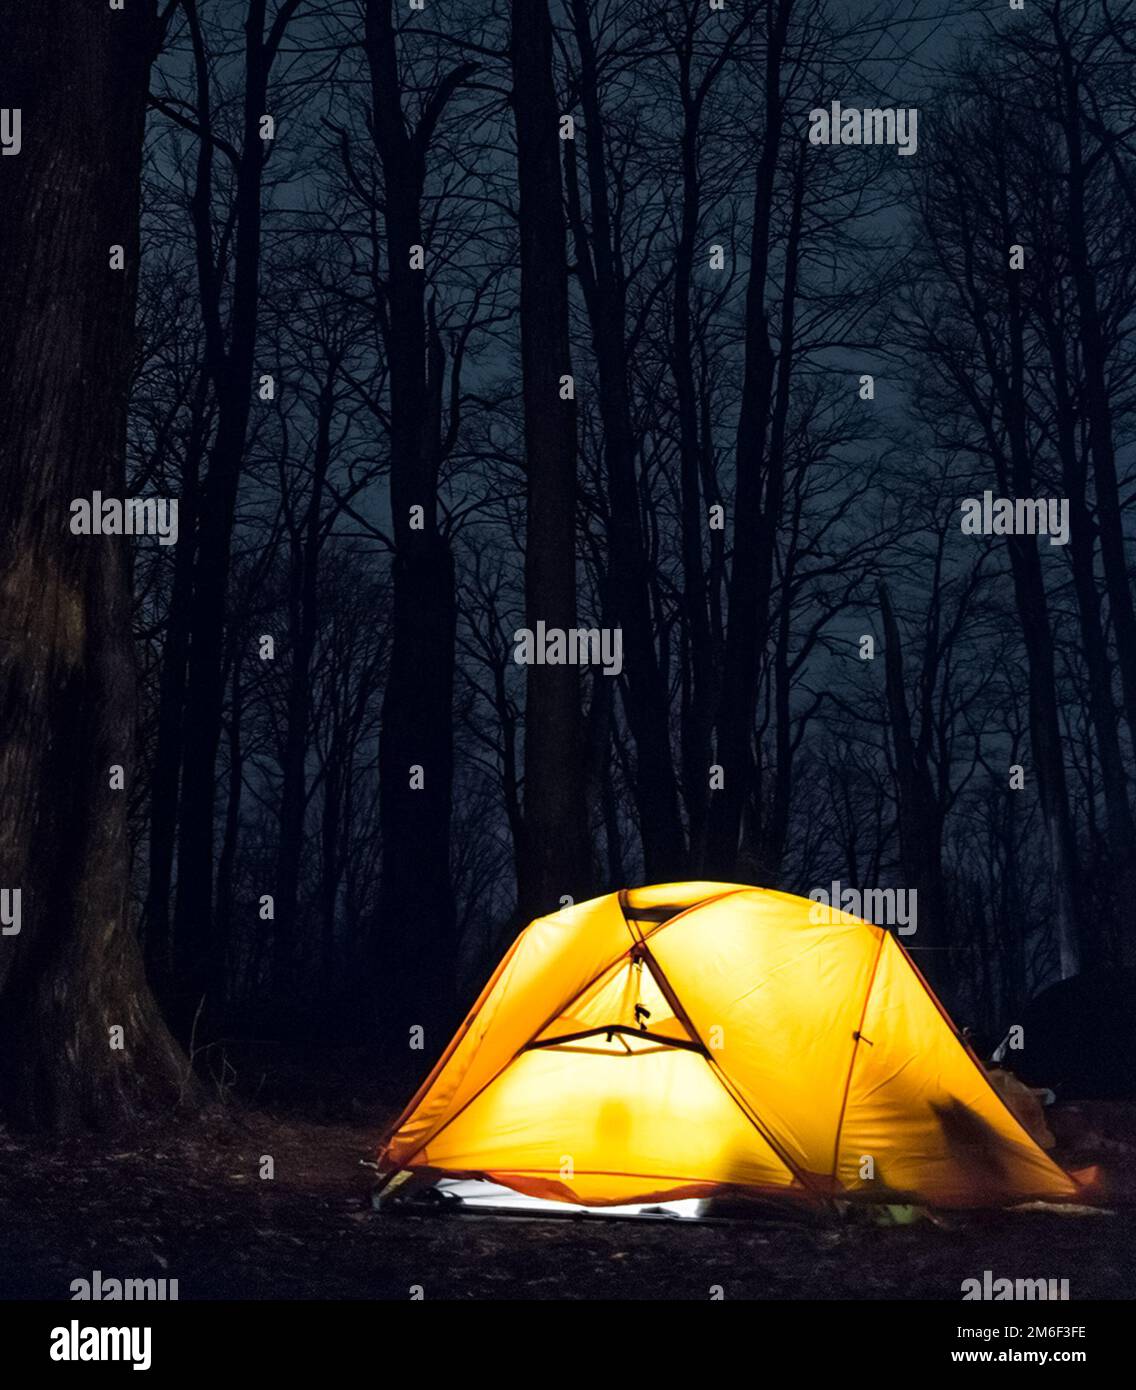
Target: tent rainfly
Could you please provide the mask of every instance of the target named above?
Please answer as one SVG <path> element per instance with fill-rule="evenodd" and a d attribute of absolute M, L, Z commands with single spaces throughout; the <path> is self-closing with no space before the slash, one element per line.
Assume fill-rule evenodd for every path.
<path fill-rule="evenodd" d="M 535 920 L 517 937 L 428 1078 L 382 1142 L 379 1167 L 383 1187 L 409 1173 L 433 1178 L 481 1177 L 531 1196 L 592 1207 L 742 1194 L 873 1200 L 966 1208 L 1075 1197 L 1078 1185 L 1037 1146 L 991 1088 L 985 1073 L 895 936 L 857 918 L 785 892 L 693 881 L 612 893 Z"/>

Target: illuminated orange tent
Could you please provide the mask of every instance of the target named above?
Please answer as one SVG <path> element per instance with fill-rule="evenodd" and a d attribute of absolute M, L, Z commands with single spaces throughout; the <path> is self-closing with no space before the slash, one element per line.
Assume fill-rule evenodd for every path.
<path fill-rule="evenodd" d="M 738 1192 L 922 1202 L 949 1208 L 1073 1197 L 1078 1187 L 1033 1141 L 993 1091 L 978 1063 L 893 934 L 856 918 L 782 892 L 698 881 L 613 893 L 535 920 L 517 937 L 438 1063 L 385 1140 L 378 1165 L 387 1184 L 404 1172 L 489 1179 L 527 1195 L 592 1206 L 654 1202 Z"/>

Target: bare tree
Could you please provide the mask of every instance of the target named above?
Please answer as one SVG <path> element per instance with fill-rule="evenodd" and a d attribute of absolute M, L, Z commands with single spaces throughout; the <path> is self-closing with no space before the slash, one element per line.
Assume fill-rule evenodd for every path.
<path fill-rule="evenodd" d="M 574 402 L 561 399 L 560 378 L 570 373 L 567 263 L 560 160 L 559 115 L 552 75 L 552 29 L 546 0 L 513 0 L 511 55 L 516 136 L 521 268 L 520 315 L 526 463 L 525 615 L 530 631 L 540 622 L 563 631 L 576 626 L 576 439 Z M 525 708 L 523 848 L 518 860 L 521 915 L 534 916 L 557 907 L 563 894 L 578 900 L 589 896 L 592 879 L 585 786 L 579 676 L 573 667 L 535 663 L 528 666 Z"/>
<path fill-rule="evenodd" d="M 431 1049 L 440 1048 L 453 1005 L 456 944 L 450 865 L 450 830 L 453 766 L 452 697 L 456 611 L 453 555 L 439 516 L 438 484 L 442 461 L 445 352 L 423 274 L 427 237 L 422 213 L 428 158 L 441 119 L 454 94 L 476 69 L 466 61 L 438 74 L 423 97 L 417 119 L 407 117 L 400 78 L 399 37 L 392 0 L 366 0 L 363 40 L 370 85 L 370 133 L 382 171 L 386 277 L 378 310 L 390 376 L 390 503 L 394 540 L 391 656 L 382 712 L 380 764 L 383 871 L 380 923 L 386 1002 L 385 1030 L 402 1039 L 415 1023 L 426 1026 Z"/>

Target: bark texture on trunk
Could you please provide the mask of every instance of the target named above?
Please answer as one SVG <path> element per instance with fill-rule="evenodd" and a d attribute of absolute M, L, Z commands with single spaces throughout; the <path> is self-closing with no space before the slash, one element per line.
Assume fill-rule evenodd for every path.
<path fill-rule="evenodd" d="M 21 891 L 21 931 L 0 938 L 0 1101 L 15 1122 L 68 1130 L 83 1124 L 111 1125 L 178 1099 L 186 1065 L 152 1002 L 129 918 L 128 790 L 111 790 L 111 767 L 121 764 L 128 789 L 134 768 L 135 689 L 128 548 L 121 538 L 70 533 L 72 500 L 125 495 L 125 429 L 139 240 L 139 179 L 148 72 L 158 36 L 154 5 L 138 3 L 125 12 L 57 0 L 33 6 L 6 5 L 0 13 L 0 93 L 22 113 L 22 150 L 0 159 L 0 510 L 5 526 L 0 562 L 0 779 L 5 802 L 0 828 L 0 887 Z M 125 270 L 110 269 L 111 246 L 125 250 Z"/>

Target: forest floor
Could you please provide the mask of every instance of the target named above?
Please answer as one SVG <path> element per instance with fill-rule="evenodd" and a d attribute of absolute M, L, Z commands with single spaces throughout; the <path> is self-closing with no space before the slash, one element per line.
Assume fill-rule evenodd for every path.
<path fill-rule="evenodd" d="M 714 1284 L 730 1299 L 894 1298 L 959 1299 L 962 1279 L 983 1276 L 1068 1278 L 1072 1299 L 1136 1299 L 1136 1195 L 1080 1216 L 1049 1209 L 929 1216 L 904 1226 L 880 1226 L 861 1210 L 846 1218 L 783 1213 L 745 1222 L 712 1223 L 375 1213 L 370 1201 L 377 1134 L 395 1107 L 327 1072 L 308 1079 L 308 1087 L 260 1085 L 255 1105 L 231 1099 L 197 1117 L 121 1138 L 32 1140 L 0 1130 L 0 1298 L 66 1299 L 76 1278 L 177 1278 L 179 1299 L 408 1299 L 415 1284 L 427 1299 L 706 1299 Z M 1136 1106 L 1113 1106 L 1107 1113 L 1114 1138 L 1104 1136 L 1099 1117 L 1071 1111 L 1065 1162 L 1102 1161 L 1123 1188 L 1136 1187 Z M 274 1159 L 274 1178 L 259 1176 L 265 1155 Z"/>

